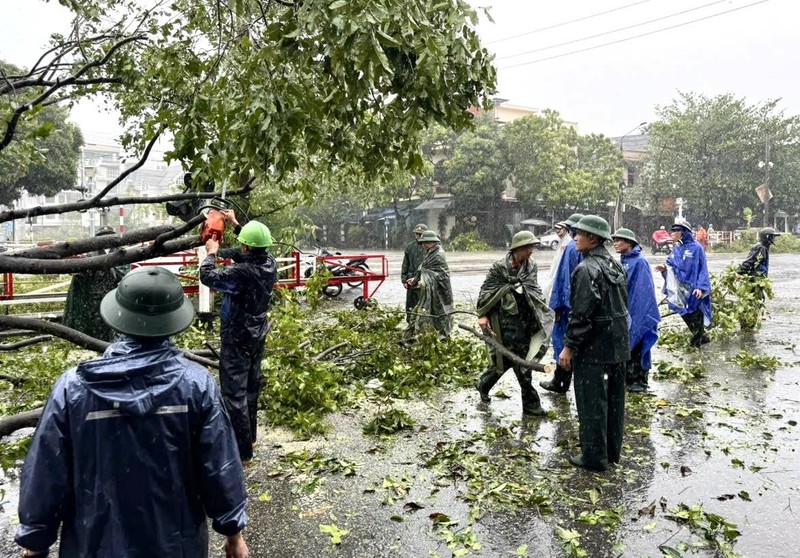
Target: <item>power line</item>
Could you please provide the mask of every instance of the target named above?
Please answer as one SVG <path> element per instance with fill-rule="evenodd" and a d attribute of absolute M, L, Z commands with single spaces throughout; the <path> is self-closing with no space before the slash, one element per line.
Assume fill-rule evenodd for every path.
<path fill-rule="evenodd" d="M 608 35 L 653 23 L 709 7 L 718 4 L 730 2 L 728 0 L 717 0 L 709 3 L 642 22 L 626 26 L 596 34 L 552 45 L 510 55 L 503 56 L 496 59 L 500 60 L 514 58 L 525 55 L 552 49 Z"/>
<path fill-rule="evenodd" d="M 710 19 L 764 3 L 770 0 L 760 0 L 760 1 L 749 4 L 714 14 L 656 30 L 609 42 L 552 56 L 512 65 L 498 68 L 504 70 L 525 66 L 589 51 L 616 44 L 659 33 L 665 31 L 685 26 L 694 23 Z"/>
<path fill-rule="evenodd" d="M 519 34 L 491 41 L 484 43 L 485 45 L 498 43 L 545 31 L 601 16 L 618 11 L 653 1 L 654 0 L 640 0 L 640 1 L 629 4 L 608 10 L 579 18 L 555 24 Z"/>

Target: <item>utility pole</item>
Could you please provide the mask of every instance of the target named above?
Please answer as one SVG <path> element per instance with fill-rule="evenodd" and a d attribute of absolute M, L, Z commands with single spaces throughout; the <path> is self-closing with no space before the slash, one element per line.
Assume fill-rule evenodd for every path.
<path fill-rule="evenodd" d="M 765 190 L 764 213 L 764 227 L 770 226 L 769 219 L 769 205 L 771 194 L 769 185 L 770 175 L 770 168 L 772 164 L 770 160 L 770 147 L 769 136 L 767 136 L 765 142 Z"/>

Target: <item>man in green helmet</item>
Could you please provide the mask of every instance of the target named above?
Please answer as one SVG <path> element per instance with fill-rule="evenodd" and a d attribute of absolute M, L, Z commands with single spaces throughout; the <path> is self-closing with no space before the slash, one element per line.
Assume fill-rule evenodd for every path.
<path fill-rule="evenodd" d="M 585 256 L 571 276 L 570 297 L 570 313 L 563 348 L 559 356 L 559 364 L 563 369 L 573 372 L 575 397 L 578 414 L 581 454 L 569 457 L 570 463 L 577 466 L 601 471 L 620 460 L 623 436 L 626 377 L 626 365 L 630 355 L 629 343 L 626 274 L 621 265 L 613 259 L 604 246 L 604 242 L 611 239 L 609 225 L 603 218 L 593 215 L 586 215 L 576 225 L 576 249 Z"/>
<path fill-rule="evenodd" d="M 542 292 L 537 282 L 538 268 L 531 256 L 534 246 L 540 242 L 530 231 L 520 231 L 514 235 L 508 252 L 505 257 L 492 265 L 480 290 L 477 304 L 478 324 L 484 332 L 495 334 L 502 345 L 521 358 L 533 361 L 541 359 L 547 351 L 549 338 L 554 322 L 553 313 L 542 299 Z M 489 347 L 490 365 L 480 378 L 476 386 L 482 401 L 486 403 L 490 401 L 489 392 L 508 368 L 512 368 L 520 386 L 523 416 L 546 416 L 546 411 L 542 408 L 539 396 L 532 384 L 532 371 L 512 362 L 497 351 Z"/>
<path fill-rule="evenodd" d="M 421 235 L 418 242 L 423 247 L 423 258 L 416 272 L 407 281 L 408 289 L 415 289 L 418 293 L 418 301 L 412 311 L 409 323 L 409 331 L 418 333 L 427 327 L 433 327 L 442 338 L 449 336 L 453 326 L 452 308 L 453 298 L 449 269 L 444 252 L 440 245 L 440 239 L 434 230 L 426 230 Z"/>
<path fill-rule="evenodd" d="M 266 336 L 269 329 L 267 314 L 276 280 L 276 262 L 267 249 L 273 242 L 269 229 L 261 222 L 251 221 L 241 227 L 231 209 L 224 212 L 226 221 L 233 224 L 241 249 L 219 250 L 219 242 L 210 238 L 206 244 L 207 256 L 200 265 L 199 276 L 203 284 L 223 294 L 221 313 L 220 383 L 224 401 L 232 422 L 242 462 L 248 465 L 253 457 L 253 449 L 257 433 L 257 406 L 262 374 L 261 365 Z M 234 260 L 233 267 L 216 268 L 217 252 L 221 258 Z"/>
<path fill-rule="evenodd" d="M 209 557 L 207 515 L 214 530 L 226 537 L 225 557 L 246 558 L 250 554 L 241 533 L 247 523 L 247 496 L 243 472 L 229 419 L 224 411 L 217 386 L 205 367 L 187 359 L 169 338 L 191 326 L 195 312 L 177 277 L 161 267 L 142 267 L 128 273 L 102 300 L 99 312 L 102 319 L 120 335 L 99 358 L 80 363 L 60 376 L 47 401 L 22 468 L 16 542 L 25 549 L 22 556 L 45 556 L 60 535 L 58 556 L 89 558 L 132 557 Z"/>

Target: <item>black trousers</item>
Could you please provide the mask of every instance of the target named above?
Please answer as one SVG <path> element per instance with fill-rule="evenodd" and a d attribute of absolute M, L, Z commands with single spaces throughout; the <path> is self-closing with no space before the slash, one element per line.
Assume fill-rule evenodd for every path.
<path fill-rule="evenodd" d="M 532 384 L 532 371 L 529 369 L 523 369 L 518 365 L 513 363 L 508 359 L 503 356 L 503 372 L 499 372 L 497 368 L 492 366 L 483 373 L 480 378 L 478 384 L 479 390 L 488 393 L 500 379 L 508 368 L 512 368 L 520 387 L 522 403 L 523 413 L 528 413 L 538 409 L 541 405 L 539 396 Z M 526 354 L 518 355 L 525 359 Z"/>
<path fill-rule="evenodd" d="M 583 460 L 587 467 L 603 469 L 610 463 L 616 463 L 620 461 L 623 439 L 626 384 L 626 363 L 585 363 L 574 357 L 573 362 L 573 377 L 576 403 L 579 420 L 579 434 Z"/>
<path fill-rule="evenodd" d="M 253 458 L 253 445 L 256 441 L 258 398 L 262 379 L 261 363 L 265 344 L 263 340 L 258 343 L 245 345 L 223 342 L 221 346 L 219 375 L 222 397 L 234 431 L 241 459 L 248 460 Z"/>
<path fill-rule="evenodd" d="M 628 386 L 638 382 L 643 384 L 647 384 L 649 370 L 644 370 L 641 365 L 641 359 L 643 346 L 643 342 L 641 342 L 631 349 L 630 358 L 627 365 L 626 380 Z"/>
<path fill-rule="evenodd" d="M 709 338 L 705 333 L 704 317 L 701 310 L 698 309 L 690 314 L 686 314 L 681 316 L 692 334 L 692 337 L 690 343 L 692 347 L 699 347 L 703 344 L 708 342 Z"/>

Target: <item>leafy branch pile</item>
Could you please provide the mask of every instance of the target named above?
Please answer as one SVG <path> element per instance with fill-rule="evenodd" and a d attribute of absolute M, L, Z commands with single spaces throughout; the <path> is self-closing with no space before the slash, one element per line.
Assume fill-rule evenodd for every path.
<path fill-rule="evenodd" d="M 772 283 L 767 277 L 759 276 L 751 277 L 738 274 L 735 267 L 729 266 L 723 272 L 711 275 L 712 289 L 712 299 L 714 307 L 714 317 L 713 326 L 710 331 L 718 339 L 741 330 L 747 332 L 757 329 L 760 325 L 766 313 L 765 300 L 774 298 Z"/>

